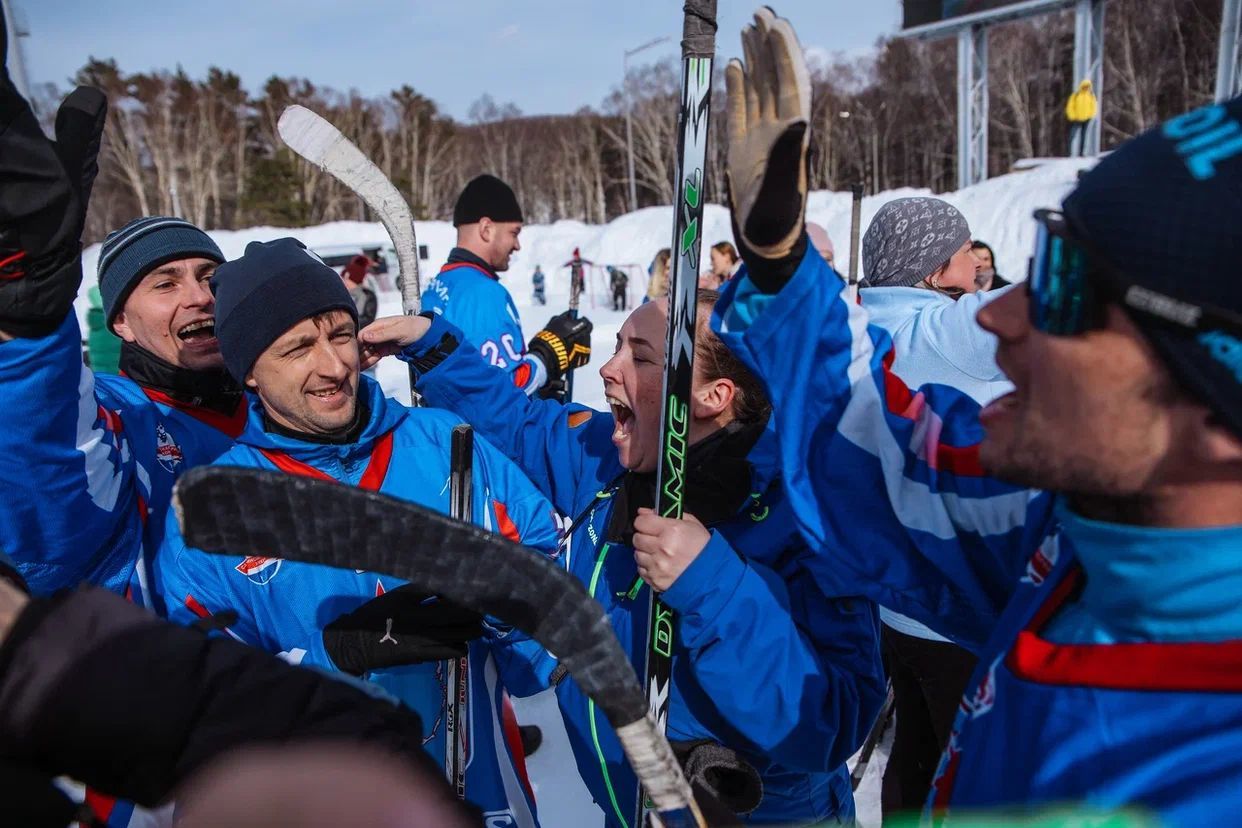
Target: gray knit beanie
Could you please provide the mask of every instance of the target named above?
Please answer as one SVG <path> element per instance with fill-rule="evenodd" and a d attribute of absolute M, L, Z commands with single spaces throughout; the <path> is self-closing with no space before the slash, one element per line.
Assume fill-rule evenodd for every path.
<path fill-rule="evenodd" d="M 862 261 L 866 283 L 871 286 L 913 286 L 926 278 L 943 265 L 972 237 L 966 218 L 955 207 L 940 199 L 928 197 L 900 198 L 886 203 L 875 216 L 865 234 L 862 247 Z"/>

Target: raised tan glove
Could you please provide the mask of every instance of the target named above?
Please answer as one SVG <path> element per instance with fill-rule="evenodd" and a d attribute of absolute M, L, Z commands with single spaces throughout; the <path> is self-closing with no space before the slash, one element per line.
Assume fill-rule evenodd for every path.
<path fill-rule="evenodd" d="M 764 259 L 781 259 L 789 256 L 802 236 L 808 185 L 807 179 L 808 125 L 811 109 L 811 84 L 803 53 L 791 24 L 765 6 L 755 13 L 755 24 L 744 27 L 742 41 L 745 63 L 733 58 L 726 67 L 728 126 L 727 174 L 734 223 L 745 246 Z"/>

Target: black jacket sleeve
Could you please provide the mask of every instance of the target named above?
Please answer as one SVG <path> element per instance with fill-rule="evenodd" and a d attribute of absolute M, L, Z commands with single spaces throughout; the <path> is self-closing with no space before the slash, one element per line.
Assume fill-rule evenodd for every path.
<path fill-rule="evenodd" d="M 422 728 L 418 714 L 310 669 L 295 667 L 230 639 L 210 638 L 198 631 L 172 625 L 104 590 L 88 587 L 50 599 L 34 600 L 27 606 L 0 647 L 0 764 L 8 763 L 52 775 L 67 775 L 107 794 L 149 806 L 163 802 L 187 776 L 223 752 L 246 744 L 339 739 L 386 749 L 406 759 L 413 771 L 441 781 L 431 788 L 452 797 L 433 762 L 422 749 Z"/>

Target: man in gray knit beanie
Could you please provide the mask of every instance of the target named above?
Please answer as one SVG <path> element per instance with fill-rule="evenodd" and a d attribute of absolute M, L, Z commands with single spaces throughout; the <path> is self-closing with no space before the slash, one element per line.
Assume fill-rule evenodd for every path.
<path fill-rule="evenodd" d="M 872 220 L 863 239 L 862 260 L 866 284 L 872 287 L 901 287 L 917 285 L 940 269 L 971 240 L 970 228 L 964 216 L 955 207 L 940 199 L 929 197 L 910 197 L 887 202 Z"/>

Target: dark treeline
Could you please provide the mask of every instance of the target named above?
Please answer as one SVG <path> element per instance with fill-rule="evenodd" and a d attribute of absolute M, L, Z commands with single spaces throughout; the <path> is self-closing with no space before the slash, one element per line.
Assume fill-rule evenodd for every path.
<path fill-rule="evenodd" d="M 447 219 L 461 184 L 480 171 L 491 171 L 512 183 L 532 223 L 566 218 L 600 223 L 628 210 L 624 106 L 620 87 L 596 109 L 585 108 L 572 115 L 528 116 L 485 95 L 471 106 L 467 123 L 455 121 L 407 84 L 378 99 L 334 91 L 305 79 L 271 77 L 260 90 L 246 90 L 234 73 L 215 67 L 198 80 L 181 71 L 128 74 L 112 60 L 91 59 L 73 81 L 100 86 L 112 104 L 86 236 L 92 241 L 136 215 L 176 212 L 206 228 L 235 228 L 264 224 L 290 226 L 369 217 L 360 201 L 336 182 L 291 154 L 276 137 L 275 124 L 284 106 L 299 102 L 327 116 L 362 147 L 405 193 L 420 219 Z M 952 39 L 928 43 L 886 38 L 869 58 L 816 64 L 814 118 L 818 145 L 811 172 L 813 188 L 844 189 L 857 180 L 882 190 L 902 186 L 952 190 L 955 181 L 956 47 Z M 1209 102 L 1213 93 L 1221 0 L 1108 0 L 1103 124 L 1106 149 L 1176 113 Z M 1066 12 L 993 28 L 990 37 L 990 172 L 1002 173 L 1020 158 L 1064 154 L 1067 130 L 1062 106 L 1078 80 L 1072 77 L 1073 15 Z M 630 74 L 638 206 L 671 203 L 679 65 L 671 60 L 635 69 Z M 709 182 L 720 183 L 724 146 L 714 137 Z M 48 85 L 37 94 L 46 116 L 60 91 Z M 713 112 L 722 117 L 722 82 Z"/>

